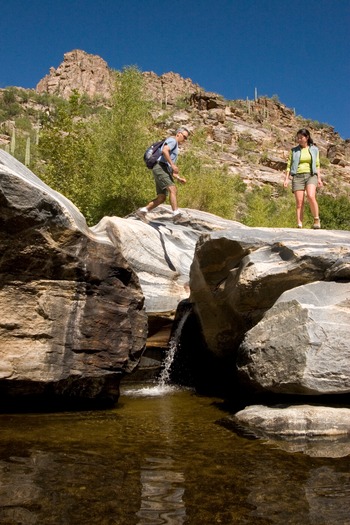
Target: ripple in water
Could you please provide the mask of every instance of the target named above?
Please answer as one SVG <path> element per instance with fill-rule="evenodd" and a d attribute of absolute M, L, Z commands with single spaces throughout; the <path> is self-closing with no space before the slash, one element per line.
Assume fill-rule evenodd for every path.
<path fill-rule="evenodd" d="M 142 493 L 140 510 L 136 513 L 139 519 L 138 525 L 161 525 L 165 524 L 174 525 L 179 525 L 183 524 L 186 518 L 186 511 L 183 496 L 185 491 L 184 486 L 184 473 L 174 470 L 174 461 L 170 458 L 147 457 L 142 467 L 141 474 Z"/>

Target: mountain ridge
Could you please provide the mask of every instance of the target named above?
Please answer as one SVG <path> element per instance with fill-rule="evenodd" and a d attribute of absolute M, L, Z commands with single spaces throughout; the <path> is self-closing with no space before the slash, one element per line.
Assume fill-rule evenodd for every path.
<path fill-rule="evenodd" d="M 159 76 L 153 72 L 142 72 L 148 98 L 155 103 L 153 113 L 155 120 L 160 121 L 160 133 L 173 133 L 175 129 L 181 125 L 186 125 L 191 131 L 202 130 L 204 138 L 197 148 L 198 155 L 203 156 L 208 164 L 226 170 L 228 174 L 239 175 L 248 186 L 260 185 L 280 186 L 290 148 L 294 145 L 295 132 L 302 127 L 308 127 L 320 151 L 325 191 L 337 193 L 340 179 L 344 191 L 350 191 L 350 139 L 343 140 L 332 126 L 295 115 L 295 111 L 280 102 L 277 97 L 257 97 L 253 100 L 228 100 L 219 94 L 206 91 L 190 79 L 186 79 L 173 72 L 168 72 Z M 76 91 L 98 101 L 108 101 L 112 93 L 115 73 L 101 57 L 77 49 L 64 54 L 63 62 L 56 68 L 51 67 L 49 73 L 37 83 L 35 93 L 42 95 L 46 94 L 67 99 Z M 11 139 L 11 126 L 8 121 L 0 123 L 3 132 L 0 136 L 0 145 L 9 144 Z"/>

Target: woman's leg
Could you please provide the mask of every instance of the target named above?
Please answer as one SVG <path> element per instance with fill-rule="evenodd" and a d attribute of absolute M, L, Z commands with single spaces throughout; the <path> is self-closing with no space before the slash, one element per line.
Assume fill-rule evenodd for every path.
<path fill-rule="evenodd" d="M 308 200 L 310 207 L 311 212 L 314 219 L 319 219 L 319 209 L 318 204 L 316 198 L 316 186 L 312 184 L 308 184 L 306 187 L 306 191 Z"/>
<path fill-rule="evenodd" d="M 296 207 L 296 217 L 298 226 L 302 224 L 303 220 L 304 206 L 304 190 L 296 190 L 294 193 L 295 197 Z"/>

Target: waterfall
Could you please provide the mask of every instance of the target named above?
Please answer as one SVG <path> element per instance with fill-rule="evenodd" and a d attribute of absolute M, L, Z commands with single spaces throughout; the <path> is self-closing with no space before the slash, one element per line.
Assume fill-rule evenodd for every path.
<path fill-rule="evenodd" d="M 191 311 L 189 308 L 188 310 L 184 312 L 169 342 L 169 347 L 157 385 L 150 387 L 146 387 L 135 390 L 129 389 L 123 392 L 125 395 L 138 396 L 159 396 L 174 391 L 178 387 L 170 385 L 170 377 L 171 369 L 175 356 L 180 344 L 179 343 L 183 327 Z"/>
<path fill-rule="evenodd" d="M 187 310 L 183 315 L 178 324 L 175 331 L 170 340 L 169 345 L 169 349 L 165 358 L 163 368 L 158 381 L 158 385 L 161 387 L 165 387 L 169 383 L 170 379 L 171 367 L 173 363 L 175 356 L 177 350 L 178 350 L 180 343 L 179 343 L 181 335 L 182 329 L 190 313 L 190 310 Z"/>

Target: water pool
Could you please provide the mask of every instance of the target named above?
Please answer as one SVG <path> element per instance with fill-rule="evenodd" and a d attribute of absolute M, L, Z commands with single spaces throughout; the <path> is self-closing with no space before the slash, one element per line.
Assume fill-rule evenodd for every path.
<path fill-rule="evenodd" d="M 220 423 L 227 413 L 221 399 L 196 395 L 192 390 L 124 384 L 117 408 L 109 410 L 44 414 L 0 414 L 0 525 L 6 525 L 160 525 L 164 524 L 181 525 L 248 524 L 343 525 L 350 524 L 350 456 L 335 458 L 310 456 L 302 452 L 292 453 L 269 441 L 252 439 L 237 434 Z"/>

